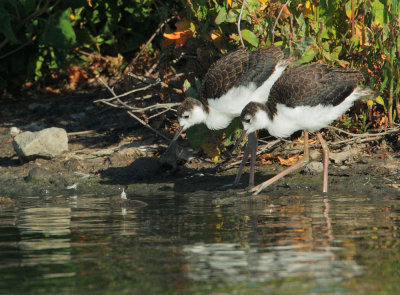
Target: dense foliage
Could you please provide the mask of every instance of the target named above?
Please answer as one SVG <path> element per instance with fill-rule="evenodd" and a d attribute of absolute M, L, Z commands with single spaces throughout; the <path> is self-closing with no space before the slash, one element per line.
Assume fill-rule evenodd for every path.
<path fill-rule="evenodd" d="M 126 61 L 137 53 L 139 49 L 155 31 L 160 22 L 172 16 L 176 16 L 148 46 L 152 50 L 180 50 L 190 46 L 188 40 L 201 40 L 220 53 L 225 53 L 241 45 L 237 25 L 242 1 L 228 0 L 179 0 L 171 1 L 149 0 L 73 0 L 67 1 L 45 0 L 0 0 L 0 89 L 21 89 L 29 82 L 41 82 L 67 72 L 68 66 L 85 64 L 93 53 L 103 56 L 120 56 Z M 292 53 L 299 56 L 299 62 L 319 61 L 345 67 L 357 67 L 368 73 L 370 86 L 380 94 L 362 108 L 357 119 L 362 131 L 372 124 L 377 124 L 371 118 L 375 111 L 380 111 L 385 119 L 380 124 L 390 124 L 398 120 L 400 84 L 399 64 L 400 56 L 400 8 L 397 0 L 291 0 L 286 7 L 283 0 L 246 0 L 241 21 L 241 31 L 246 47 L 255 48 L 271 44 L 284 46 L 291 49 Z M 125 64 L 122 60 L 119 65 L 122 69 Z"/>
<path fill-rule="evenodd" d="M 44 0 L 0 0 L 0 91 L 6 88 L 10 90 L 23 87 L 25 82 L 32 81 L 42 81 L 52 78 L 72 64 L 84 64 L 92 53 L 115 56 L 119 54 L 129 57 L 135 53 L 154 31 L 161 19 L 165 19 L 171 14 L 169 6 L 174 7 L 174 1 L 169 1 L 168 6 L 161 1 L 143 0 L 117 0 L 113 1 L 103 0 L 72 0 L 66 1 Z"/>

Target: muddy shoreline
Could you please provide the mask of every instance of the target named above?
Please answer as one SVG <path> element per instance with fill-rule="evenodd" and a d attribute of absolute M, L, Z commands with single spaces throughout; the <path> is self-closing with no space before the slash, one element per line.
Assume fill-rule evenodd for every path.
<path fill-rule="evenodd" d="M 193 195 L 204 193 L 215 195 L 216 200 L 228 199 L 239 200 L 247 200 L 247 195 L 242 193 L 248 182 L 248 169 L 242 178 L 243 185 L 236 189 L 220 188 L 233 182 L 237 167 L 220 172 L 215 170 L 215 165 L 196 157 L 172 172 L 163 168 L 157 159 L 166 147 L 166 142 L 158 138 L 131 118 L 122 110 L 100 107 L 93 104 L 93 98 L 73 97 L 14 102 L 0 102 L 0 196 L 14 199 L 36 195 L 52 198 L 67 195 L 101 194 L 106 195 L 118 194 L 124 189 L 130 197 L 145 199 L 145 195 L 169 193 Z M 400 155 L 384 138 L 373 143 L 372 153 L 367 153 L 361 146 L 359 155 L 342 163 L 331 163 L 329 170 L 329 194 L 365 193 L 370 196 L 400 195 Z M 14 126 L 26 131 L 50 127 L 59 127 L 67 129 L 69 140 L 69 151 L 53 159 L 38 159 L 23 163 L 18 158 L 12 146 L 12 139 L 8 131 Z M 289 175 L 263 192 L 258 199 L 267 199 L 272 196 L 293 195 L 300 193 L 321 194 L 322 182 L 322 174 L 307 170 Z M 257 165 L 256 170 L 256 183 L 261 182 L 285 168 L 276 163 L 270 165 Z M 288 143 L 283 149 L 293 149 Z M 352 148 L 358 148 L 353 143 Z"/>

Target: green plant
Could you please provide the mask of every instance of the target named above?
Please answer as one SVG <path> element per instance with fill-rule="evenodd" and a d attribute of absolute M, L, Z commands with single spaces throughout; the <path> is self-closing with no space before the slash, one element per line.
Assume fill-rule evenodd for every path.
<path fill-rule="evenodd" d="M 104 55 L 116 56 L 120 54 L 129 58 L 134 55 L 139 48 L 155 30 L 161 19 L 166 19 L 170 13 L 170 7 L 179 6 L 179 1 L 170 1 L 166 4 L 151 0 L 118 0 L 114 1 L 104 0 L 93 1 L 87 0 L 56 1 L 52 0 L 0 0 L 0 89 L 20 89 L 23 84 L 28 81 L 36 81 L 44 83 L 55 72 L 66 73 L 70 64 L 84 65 L 90 60 L 86 57 L 94 53 Z"/>

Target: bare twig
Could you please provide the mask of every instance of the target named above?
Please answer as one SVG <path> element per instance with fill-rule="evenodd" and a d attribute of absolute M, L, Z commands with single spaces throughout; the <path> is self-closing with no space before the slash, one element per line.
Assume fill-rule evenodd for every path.
<path fill-rule="evenodd" d="M 351 133 L 339 128 L 333 126 L 329 126 L 329 128 L 354 137 L 361 138 L 378 136 L 382 136 L 398 132 L 400 132 L 400 128 L 391 128 L 386 131 L 387 132 L 382 132 L 374 134 L 368 133 L 361 134 L 357 134 Z"/>
<path fill-rule="evenodd" d="M 134 118 L 140 123 L 161 137 L 169 142 L 171 140 L 170 139 L 159 132 L 141 119 L 130 111 L 127 111 L 127 112 L 130 116 Z M 105 81 L 100 78 L 99 79 L 99 80 L 111 93 L 118 102 L 119 103 L 123 106 L 128 109 L 130 109 L 132 108 L 119 99 L 112 88 L 111 89 Z M 105 103 L 114 106 L 114 105 L 106 101 L 102 103 Z"/>
<path fill-rule="evenodd" d="M 134 118 L 139 122 L 146 127 L 151 130 L 159 136 L 166 140 L 166 141 L 170 142 L 171 140 L 167 137 L 162 134 L 155 129 L 153 128 L 148 124 L 132 113 L 133 112 L 128 111 L 127 113 Z"/>
<path fill-rule="evenodd" d="M 161 83 L 162 83 L 167 80 L 172 78 L 176 78 L 184 75 L 184 73 L 180 73 L 176 74 L 173 74 L 163 79 L 157 79 L 157 81 L 153 83 L 141 88 L 137 88 L 119 95 L 116 95 L 113 97 L 106 100 L 109 101 L 123 97 L 133 93 L 146 90 Z M 103 99 L 94 101 L 95 103 L 100 101 L 102 102 L 105 100 Z M 104 84 L 104 80 L 102 83 Z"/>
<path fill-rule="evenodd" d="M 281 15 L 285 7 L 289 4 L 290 0 L 287 0 L 285 4 L 282 7 L 277 17 L 271 32 L 271 42 L 273 45 L 274 37 L 274 31 L 277 25 Z"/>
<path fill-rule="evenodd" d="M 242 3 L 242 5 L 240 13 L 238 19 L 237 26 L 238 32 L 243 49 L 244 47 L 245 49 L 245 47 L 242 36 L 241 32 L 240 23 L 241 25 L 241 20 L 244 8 L 244 7 L 246 0 L 243 0 Z"/>

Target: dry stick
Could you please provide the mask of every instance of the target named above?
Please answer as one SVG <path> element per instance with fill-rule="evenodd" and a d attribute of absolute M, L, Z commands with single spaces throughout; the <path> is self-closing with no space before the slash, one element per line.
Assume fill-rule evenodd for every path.
<path fill-rule="evenodd" d="M 400 128 L 391 128 L 389 129 L 385 132 L 378 133 L 374 134 L 356 134 L 348 132 L 339 128 L 333 126 L 329 126 L 330 129 L 336 130 L 342 133 L 344 133 L 351 136 L 360 138 L 364 137 L 377 136 L 381 136 L 391 134 L 400 131 Z"/>
<path fill-rule="evenodd" d="M 245 47 L 242 36 L 240 26 L 242 16 L 244 8 L 245 2 L 247 0 L 243 0 L 241 10 L 239 15 L 238 20 L 237 26 L 238 32 L 243 49 L 244 47 L 245 49 Z"/>
<path fill-rule="evenodd" d="M 167 80 L 172 78 L 176 78 L 184 75 L 184 73 L 177 73 L 179 74 L 174 74 L 170 75 L 165 78 L 161 80 L 159 79 L 155 82 L 144 87 L 135 89 L 132 90 L 119 95 L 116 95 L 113 97 L 105 100 L 108 101 L 109 101 L 123 97 L 133 93 L 146 90 L 158 84 L 162 83 Z M 104 101 L 104 99 L 100 99 L 93 102 L 97 103 L 96 102 Z M 101 79 L 100 77 L 99 79 Z"/>
<path fill-rule="evenodd" d="M 168 141 L 169 143 L 170 139 L 159 132 L 141 119 L 135 115 L 130 111 L 127 111 L 127 112 L 130 116 L 134 118 L 143 125 L 154 132 L 159 136 Z M 99 79 L 102 83 L 111 93 L 115 98 L 116 96 L 116 95 L 113 89 L 109 87 L 107 83 L 105 83 L 100 77 Z M 118 102 L 125 106 L 127 106 L 127 108 L 131 108 L 119 99 L 117 98 L 116 98 Z"/>
<path fill-rule="evenodd" d="M 166 141 L 170 142 L 172 140 L 162 134 L 145 122 L 131 112 L 129 111 L 127 111 L 128 114 L 134 118 L 143 125 L 154 132 L 159 136 L 166 140 Z"/>
<path fill-rule="evenodd" d="M 145 83 L 148 84 L 155 83 L 153 82 L 158 80 L 149 77 L 145 77 L 137 75 L 131 72 L 128 72 L 127 75 L 132 77 Z M 151 82 L 147 81 L 150 79 L 154 80 Z"/>
<path fill-rule="evenodd" d="M 272 44 L 274 40 L 274 36 L 273 34 L 279 20 L 282 13 L 284 9 L 288 4 L 290 1 L 291 0 L 287 0 L 285 4 L 282 7 L 280 11 L 274 24 L 273 28 L 271 32 L 271 42 Z"/>

